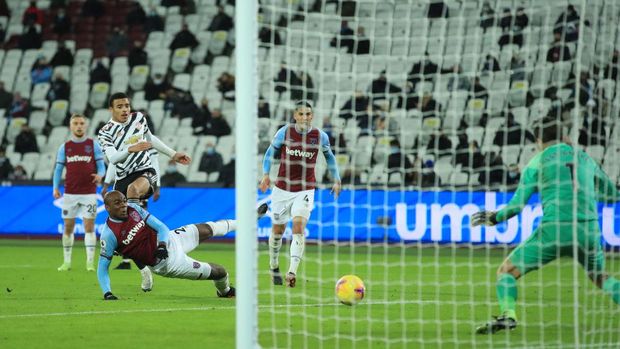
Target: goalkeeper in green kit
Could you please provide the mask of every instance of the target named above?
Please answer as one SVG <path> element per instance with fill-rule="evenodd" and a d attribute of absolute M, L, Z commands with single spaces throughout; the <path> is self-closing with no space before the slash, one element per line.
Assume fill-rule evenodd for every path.
<path fill-rule="evenodd" d="M 597 202 L 613 203 L 620 200 L 620 194 L 611 180 L 587 154 L 561 141 L 561 124 L 554 119 L 545 119 L 535 129 L 537 142 L 542 151 L 533 158 L 522 172 L 520 183 L 514 195 L 505 208 L 496 212 L 482 211 L 472 215 L 471 221 L 473 226 L 482 225 L 492 226 L 509 219 L 520 212 L 534 192 L 539 191 L 543 209 L 543 215 L 539 226 L 529 238 L 516 247 L 498 268 L 496 288 L 501 312 L 500 316 L 477 328 L 476 334 L 490 334 L 504 329 L 513 330 L 517 325 L 515 306 L 517 295 L 516 279 L 562 256 L 570 256 L 577 259 L 584 268 L 592 282 L 610 296 L 616 304 L 620 304 L 620 281 L 605 272 L 604 261 L 598 219 Z"/>

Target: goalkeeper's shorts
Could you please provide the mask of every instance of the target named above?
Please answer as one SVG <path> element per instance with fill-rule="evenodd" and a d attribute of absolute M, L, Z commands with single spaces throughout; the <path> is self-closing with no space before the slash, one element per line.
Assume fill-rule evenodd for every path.
<path fill-rule="evenodd" d="M 522 276 L 560 257 L 576 257 L 581 265 L 590 273 L 598 274 L 604 272 L 604 256 L 600 240 L 600 232 L 597 220 L 573 223 L 569 222 L 551 223 L 543 222 L 529 238 L 514 249 L 508 257 L 512 264 L 518 268 Z M 576 235 L 573 233 L 576 228 Z"/>

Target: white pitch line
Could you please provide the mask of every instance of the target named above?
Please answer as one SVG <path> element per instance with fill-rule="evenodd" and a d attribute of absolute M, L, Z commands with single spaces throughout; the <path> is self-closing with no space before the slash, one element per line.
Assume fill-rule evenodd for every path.
<path fill-rule="evenodd" d="M 230 310 L 235 309 L 235 306 L 205 306 L 203 307 L 171 308 L 157 309 L 145 309 L 123 310 L 97 311 L 71 312 L 40 313 L 24 314 L 0 315 L 0 319 L 24 318 L 41 317 L 72 316 L 77 315 L 109 315 L 118 314 L 141 313 L 154 313 L 165 312 L 188 311 L 221 310 Z M 262 309 L 273 308 L 286 308 L 291 307 L 308 308 L 315 307 L 338 306 L 344 306 L 336 302 L 331 303 L 296 304 L 258 305 L 258 307 Z M 370 301 L 362 303 L 362 305 L 394 305 L 417 304 L 430 304 L 435 303 L 432 301 L 412 301 L 394 302 L 378 301 L 374 302 Z"/>

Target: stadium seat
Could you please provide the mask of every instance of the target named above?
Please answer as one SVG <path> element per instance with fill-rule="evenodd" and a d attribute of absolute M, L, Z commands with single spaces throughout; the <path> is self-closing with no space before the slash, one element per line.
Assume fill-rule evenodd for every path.
<path fill-rule="evenodd" d="M 68 113 L 69 109 L 69 102 L 65 100 L 57 100 L 52 103 L 50 108 L 48 117 L 50 125 L 55 126 L 59 126 L 63 125 Z"/>
<path fill-rule="evenodd" d="M 142 90 L 148 78 L 149 74 L 149 65 L 139 65 L 133 67 L 131 71 L 131 75 L 129 81 L 129 85 L 131 89 L 135 91 Z"/>
<path fill-rule="evenodd" d="M 217 56 L 222 54 L 226 46 L 228 33 L 225 31 L 216 31 L 212 33 L 211 39 L 209 43 L 208 51 L 212 54 Z"/>
<path fill-rule="evenodd" d="M 189 48 L 179 48 L 174 51 L 172 55 L 172 59 L 170 68 L 171 68 L 173 72 L 178 73 L 184 72 L 190 59 L 191 51 Z"/>
<path fill-rule="evenodd" d="M 106 105 L 108 94 L 110 90 L 110 84 L 104 82 L 94 83 L 90 92 L 89 103 L 90 107 L 95 108 L 95 109 L 104 107 Z"/>

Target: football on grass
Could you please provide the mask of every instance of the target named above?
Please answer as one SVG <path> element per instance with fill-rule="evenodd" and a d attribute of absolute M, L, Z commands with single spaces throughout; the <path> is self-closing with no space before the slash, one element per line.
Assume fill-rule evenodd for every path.
<path fill-rule="evenodd" d="M 358 276 L 352 275 L 344 275 L 337 281 L 335 289 L 336 295 L 339 301 L 344 304 L 351 306 L 356 304 L 364 298 L 365 294 L 365 286 L 362 280 Z"/>

